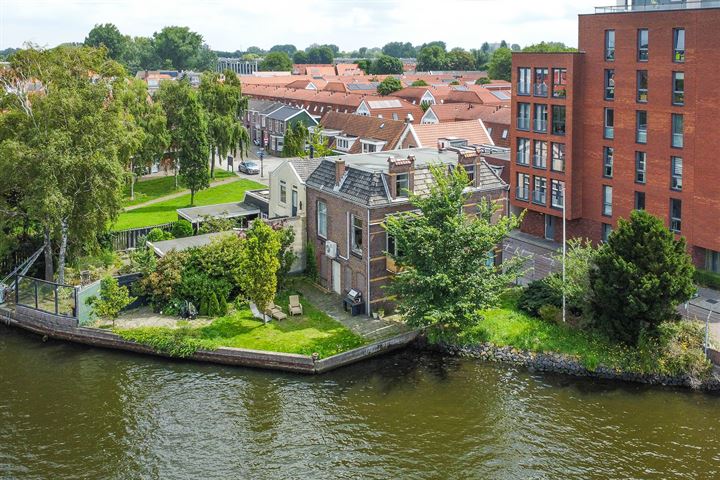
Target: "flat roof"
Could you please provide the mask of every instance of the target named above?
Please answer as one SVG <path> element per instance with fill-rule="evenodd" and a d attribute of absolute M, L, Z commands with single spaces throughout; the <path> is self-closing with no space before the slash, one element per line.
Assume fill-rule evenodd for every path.
<path fill-rule="evenodd" d="M 157 255 L 161 257 L 173 250 L 178 251 L 182 251 L 191 248 L 204 246 L 210 244 L 213 239 L 228 234 L 232 233 L 232 231 L 227 231 L 225 232 L 217 232 L 200 235 L 155 242 L 147 242 L 148 246 L 154 250 Z"/>
<path fill-rule="evenodd" d="M 234 202 L 228 203 L 186 208 L 177 210 L 178 216 L 192 223 L 196 223 L 202 221 L 203 217 L 207 216 L 215 218 L 235 218 L 261 214 L 261 210 L 255 206 L 242 202 Z"/>
<path fill-rule="evenodd" d="M 350 166 L 363 168 L 372 171 L 379 171 L 384 172 L 388 170 L 388 158 L 405 159 L 410 155 L 415 156 L 415 167 L 438 163 L 451 164 L 457 163 L 458 155 L 456 151 L 450 150 L 444 150 L 439 152 L 437 148 L 414 148 L 410 149 L 401 149 L 367 153 L 363 153 L 329 156 L 325 158 L 333 162 L 339 159 L 345 161 L 346 165 Z"/>

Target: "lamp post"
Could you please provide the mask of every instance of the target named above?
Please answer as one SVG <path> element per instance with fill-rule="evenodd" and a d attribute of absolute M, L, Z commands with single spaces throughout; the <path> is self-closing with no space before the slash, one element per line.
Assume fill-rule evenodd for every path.
<path fill-rule="evenodd" d="M 264 175 L 264 166 L 263 162 L 264 156 L 264 150 L 261 150 L 257 152 L 258 157 L 259 156 L 261 167 L 260 177 L 262 178 Z"/>
<path fill-rule="evenodd" d="M 563 183 L 561 188 L 562 196 L 562 208 L 563 222 L 562 229 L 563 233 L 562 244 L 562 280 L 563 284 L 562 301 L 562 315 L 563 323 L 567 322 L 566 321 L 566 254 L 566 197 L 565 184 Z"/>
<path fill-rule="evenodd" d="M 715 306 L 719 301 L 715 299 L 708 299 L 707 301 L 711 306 L 711 307 L 706 319 L 704 348 L 705 356 L 707 357 L 709 346 L 709 322 Z"/>

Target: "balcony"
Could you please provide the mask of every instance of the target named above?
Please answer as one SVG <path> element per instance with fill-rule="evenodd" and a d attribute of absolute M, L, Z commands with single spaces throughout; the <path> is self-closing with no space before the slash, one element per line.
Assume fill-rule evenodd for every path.
<path fill-rule="evenodd" d="M 618 5 L 599 7 L 595 8 L 595 14 L 614 13 L 637 12 L 676 10 L 691 9 L 712 8 L 716 8 L 720 7 L 720 0 L 625 0 L 624 5 Z"/>
<path fill-rule="evenodd" d="M 517 117 L 517 129 L 522 130 L 529 130 L 530 126 L 530 119 L 528 118 L 519 117 L 518 119 Z"/>

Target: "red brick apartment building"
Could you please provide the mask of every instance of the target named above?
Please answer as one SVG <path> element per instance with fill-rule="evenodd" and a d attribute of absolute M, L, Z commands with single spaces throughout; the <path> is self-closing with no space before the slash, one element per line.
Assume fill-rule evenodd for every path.
<path fill-rule="evenodd" d="M 568 237 L 586 237 L 598 242 L 607 237 L 619 218 L 627 218 L 633 209 L 644 209 L 664 219 L 667 226 L 686 238 L 697 267 L 720 271 L 720 154 L 720 82 L 718 78 L 720 63 L 720 1 L 621 0 L 618 6 L 596 8 L 596 14 L 579 15 L 579 51 L 575 53 L 513 53 L 513 86 L 511 139 L 511 204 L 514 210 L 528 209 L 521 231 L 559 241 L 562 234 L 562 208 L 565 191 Z"/>

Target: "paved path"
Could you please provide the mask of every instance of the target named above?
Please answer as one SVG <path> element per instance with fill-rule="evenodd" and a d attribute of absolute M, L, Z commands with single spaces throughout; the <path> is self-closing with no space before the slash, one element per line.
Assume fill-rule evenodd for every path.
<path fill-rule="evenodd" d="M 212 322 L 212 319 L 206 317 L 198 318 L 191 320 L 184 320 L 178 317 L 159 314 L 154 312 L 150 306 L 143 306 L 138 308 L 123 312 L 115 322 L 115 327 L 120 328 L 127 329 L 143 327 L 156 327 L 179 328 L 179 322 L 188 323 L 193 327 L 198 327 L 208 325 Z M 100 319 L 96 321 L 94 327 L 109 326 L 113 325 L 111 320 Z"/>
<path fill-rule="evenodd" d="M 342 298 L 334 293 L 327 293 L 306 282 L 299 281 L 294 287 L 313 305 L 344 325 L 355 333 L 370 341 L 376 341 L 410 331 L 410 328 L 402 323 L 387 318 L 381 319 L 375 319 L 364 315 L 352 316 L 343 310 Z"/>
<path fill-rule="evenodd" d="M 129 211 L 165 201 L 189 194 L 191 190 L 186 189 L 142 203 L 130 206 L 124 208 L 124 211 Z M 209 187 L 213 187 L 221 185 L 238 181 L 240 178 L 237 176 L 233 177 L 230 177 L 212 182 Z"/>
<path fill-rule="evenodd" d="M 687 318 L 694 319 L 704 324 L 710 314 L 709 330 L 711 335 L 714 339 L 716 344 L 720 344 L 720 292 L 699 286 L 698 290 L 699 296 L 689 301 L 686 305 L 681 305 L 680 310 L 681 314 Z M 716 299 L 719 303 L 710 303 Z"/>

